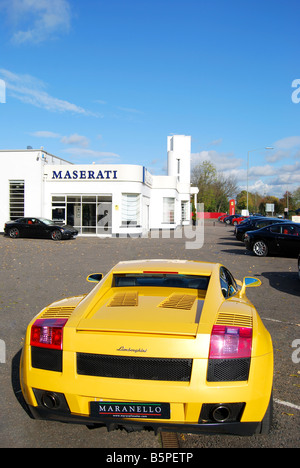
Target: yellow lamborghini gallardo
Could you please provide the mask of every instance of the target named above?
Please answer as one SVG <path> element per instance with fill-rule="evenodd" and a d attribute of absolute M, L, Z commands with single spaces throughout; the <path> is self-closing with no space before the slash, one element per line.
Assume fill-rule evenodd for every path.
<path fill-rule="evenodd" d="M 106 425 L 109 430 L 124 427 L 130 430 L 145 428 L 181 432 L 247 435 L 269 432 L 272 418 L 273 351 L 271 338 L 252 303 L 246 298 L 246 288 L 260 285 L 259 279 L 247 277 L 242 282 L 235 279 L 222 264 L 174 260 L 146 260 L 118 263 L 107 275 L 91 274 L 87 280 L 97 283 L 89 294 L 57 301 L 44 308 L 31 322 L 28 327 L 20 365 L 20 378 L 23 395 L 34 418 L 98 426 Z"/>

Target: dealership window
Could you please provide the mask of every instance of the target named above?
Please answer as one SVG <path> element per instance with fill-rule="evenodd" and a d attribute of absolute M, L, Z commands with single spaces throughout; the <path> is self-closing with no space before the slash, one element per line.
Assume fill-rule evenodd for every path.
<path fill-rule="evenodd" d="M 125 226 L 136 226 L 136 227 L 140 226 L 141 221 L 140 220 L 141 213 L 140 206 L 140 194 L 122 194 L 122 225 Z"/>
<path fill-rule="evenodd" d="M 24 216 L 24 198 L 25 184 L 24 180 L 9 180 L 9 214 L 10 220 L 15 220 L 19 218 Z"/>
<path fill-rule="evenodd" d="M 111 234 L 112 228 L 112 196 L 106 194 L 104 195 L 60 195 L 52 196 L 52 219 L 58 223 L 65 223 L 75 227 L 82 234 Z"/>
<path fill-rule="evenodd" d="M 65 196 L 53 196 L 52 199 L 52 220 L 56 222 L 58 224 L 64 224 L 65 220 Z"/>
<path fill-rule="evenodd" d="M 81 219 L 82 208 L 81 203 L 81 196 L 79 195 L 68 195 L 66 198 L 66 214 L 67 216 L 66 223 L 75 227 L 76 227 L 81 234 L 81 228 L 82 224 Z"/>
<path fill-rule="evenodd" d="M 163 200 L 163 223 L 175 224 L 174 223 L 174 219 L 175 203 L 175 199 L 170 197 L 164 197 Z"/>
<path fill-rule="evenodd" d="M 112 230 L 112 195 L 98 195 L 97 198 L 97 234 L 102 235 L 111 234 Z"/>
<path fill-rule="evenodd" d="M 181 204 L 181 221 L 188 221 L 189 219 L 189 202 L 187 201 L 182 201 Z"/>

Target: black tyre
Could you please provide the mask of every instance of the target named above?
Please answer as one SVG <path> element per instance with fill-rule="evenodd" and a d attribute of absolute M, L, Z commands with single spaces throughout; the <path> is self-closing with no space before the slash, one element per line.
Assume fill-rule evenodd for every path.
<path fill-rule="evenodd" d="M 18 229 L 19 228 L 13 227 L 15 228 L 11 228 L 9 231 L 9 236 L 12 238 L 16 238 L 20 237 L 20 233 Z"/>
<path fill-rule="evenodd" d="M 266 256 L 268 253 L 268 248 L 265 242 L 261 240 L 255 242 L 252 249 L 255 255 L 262 257 Z"/>
<path fill-rule="evenodd" d="M 57 229 L 57 230 L 52 231 L 51 235 L 51 239 L 55 241 L 61 240 L 62 239 L 62 235 L 61 231 Z"/>

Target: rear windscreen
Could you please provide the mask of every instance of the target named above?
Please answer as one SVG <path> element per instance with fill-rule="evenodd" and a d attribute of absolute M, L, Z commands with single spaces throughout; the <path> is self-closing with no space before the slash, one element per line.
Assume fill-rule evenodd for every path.
<path fill-rule="evenodd" d="M 206 276 L 202 276 L 178 274 L 169 274 L 118 274 L 114 275 L 113 287 L 129 287 L 133 286 L 148 287 L 161 287 L 184 288 L 207 290 L 209 282 L 210 277 Z"/>

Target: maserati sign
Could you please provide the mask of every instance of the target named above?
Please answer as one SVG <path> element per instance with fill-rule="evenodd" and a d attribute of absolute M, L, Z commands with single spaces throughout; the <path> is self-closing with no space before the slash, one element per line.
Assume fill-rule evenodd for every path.
<path fill-rule="evenodd" d="M 139 182 L 151 188 L 153 177 L 145 167 L 136 165 L 124 165 L 120 164 L 116 165 L 112 164 L 102 164 L 78 165 L 66 164 L 64 165 L 44 165 L 44 180 L 50 182 L 106 182 L 112 182 L 116 181 L 121 182 Z"/>
<path fill-rule="evenodd" d="M 70 180 L 70 179 L 74 180 L 78 179 L 81 180 L 117 180 L 117 170 L 73 170 L 52 170 L 52 180 Z"/>

